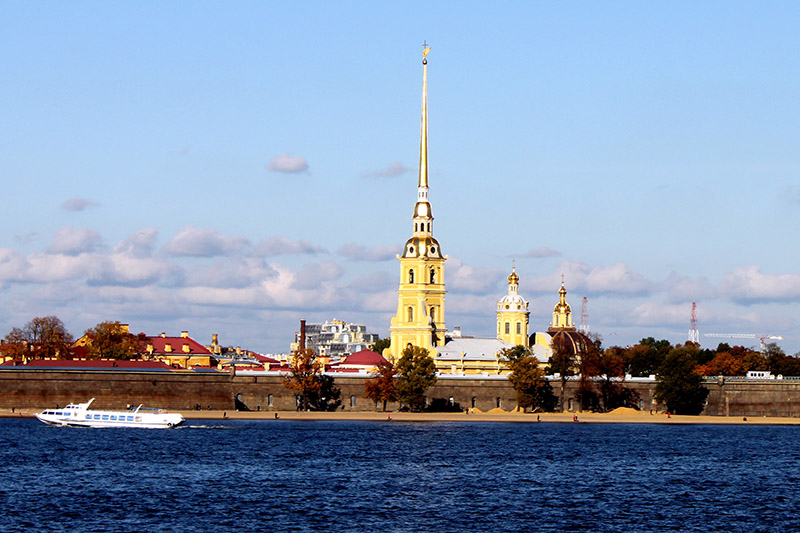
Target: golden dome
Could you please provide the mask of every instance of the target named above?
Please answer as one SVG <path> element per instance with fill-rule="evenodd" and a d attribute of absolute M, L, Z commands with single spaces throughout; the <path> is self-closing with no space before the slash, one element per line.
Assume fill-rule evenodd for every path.
<path fill-rule="evenodd" d="M 519 276 L 515 273 L 515 267 L 512 267 L 512 273 L 507 277 L 509 284 L 518 284 L 519 280 Z"/>

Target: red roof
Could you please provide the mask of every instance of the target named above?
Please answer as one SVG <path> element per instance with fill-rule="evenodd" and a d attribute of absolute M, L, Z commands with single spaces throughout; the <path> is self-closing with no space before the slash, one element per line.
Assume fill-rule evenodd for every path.
<path fill-rule="evenodd" d="M 153 345 L 153 353 L 168 355 L 211 355 L 211 352 L 201 344 L 189 337 L 168 337 L 156 336 L 154 337 L 147 337 L 140 348 L 143 353 L 149 353 L 147 346 L 148 343 Z M 183 345 L 188 345 L 189 351 L 184 351 Z M 165 350 L 168 343 L 171 347 L 171 351 Z"/>
<path fill-rule="evenodd" d="M 362 350 L 347 357 L 341 364 L 349 365 L 377 366 L 388 362 L 383 356 L 375 352 L 368 350 Z"/>
<path fill-rule="evenodd" d="M 142 369 L 156 370 L 168 370 L 172 367 L 164 363 L 158 361 L 120 360 L 69 360 L 35 359 L 28 362 L 27 364 L 18 366 L 45 368 L 63 368 L 67 369 L 96 368 Z M 3 365 L 12 366 L 16 366 L 12 362 L 8 362 Z"/>
<path fill-rule="evenodd" d="M 280 362 L 280 361 L 270 357 L 254 353 L 249 354 L 262 363 L 277 364 L 281 363 Z"/>

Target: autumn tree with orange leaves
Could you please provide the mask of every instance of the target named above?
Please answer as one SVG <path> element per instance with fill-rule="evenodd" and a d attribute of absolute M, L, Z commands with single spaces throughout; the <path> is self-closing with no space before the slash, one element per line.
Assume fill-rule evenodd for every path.
<path fill-rule="evenodd" d="M 378 365 L 375 377 L 368 379 L 365 383 L 365 397 L 376 403 L 382 402 L 383 411 L 386 411 L 387 403 L 397 401 L 397 394 L 395 388 L 395 378 L 396 372 L 392 363 L 386 361 Z"/>

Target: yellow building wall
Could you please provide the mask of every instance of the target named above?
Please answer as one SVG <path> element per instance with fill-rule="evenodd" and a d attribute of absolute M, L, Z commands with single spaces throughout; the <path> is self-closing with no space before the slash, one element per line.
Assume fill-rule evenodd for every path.
<path fill-rule="evenodd" d="M 413 258 L 399 257 L 401 278 L 398 290 L 398 306 L 396 316 L 391 320 L 390 333 L 391 344 L 390 351 L 390 361 L 396 362 L 408 344 L 428 349 L 433 356 L 435 348 L 432 341 L 431 313 L 439 346 L 444 344 L 445 326 L 445 313 L 444 258 L 417 257 Z M 431 283 L 431 269 L 433 269 L 433 283 Z"/>

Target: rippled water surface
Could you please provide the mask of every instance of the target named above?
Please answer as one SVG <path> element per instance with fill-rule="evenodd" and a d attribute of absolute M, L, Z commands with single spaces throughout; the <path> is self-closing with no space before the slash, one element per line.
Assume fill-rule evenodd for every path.
<path fill-rule="evenodd" d="M 191 421 L 186 426 L 169 430 L 55 428 L 31 419 L 0 419 L 0 530 L 5 531 L 501 531 L 559 530 L 580 531 L 710 531 L 787 531 L 800 529 L 800 428 L 784 426 L 690 426 L 603 424 L 405 423 L 395 422 Z"/>

